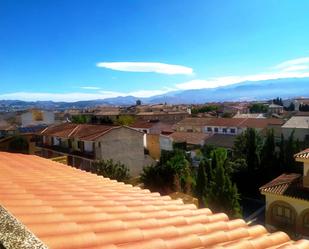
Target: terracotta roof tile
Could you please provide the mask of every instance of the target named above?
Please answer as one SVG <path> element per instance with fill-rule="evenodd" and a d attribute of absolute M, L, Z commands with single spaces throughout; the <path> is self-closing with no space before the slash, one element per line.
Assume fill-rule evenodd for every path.
<path fill-rule="evenodd" d="M 294 155 L 294 158 L 299 159 L 308 159 L 309 157 L 309 148 L 306 149 Z"/>
<path fill-rule="evenodd" d="M 201 145 L 204 144 L 205 140 L 210 137 L 212 136 L 209 134 L 197 132 L 173 132 L 172 134 L 168 135 L 171 138 L 176 142 L 185 142 L 189 144 L 197 145 Z"/>
<path fill-rule="evenodd" d="M 300 199 L 309 200 L 309 189 L 304 187 L 303 188 L 302 179 L 302 175 L 300 174 L 290 173 L 292 174 L 283 174 L 276 178 L 270 182 L 260 187 L 260 191 L 267 193 L 268 193 L 287 196 Z"/>
<path fill-rule="evenodd" d="M 0 204 L 19 220 L 50 248 L 68 249 L 73 248 L 103 248 L 107 249 L 132 248 L 178 249 L 183 248 L 243 248 L 247 249 L 268 248 L 309 248 L 309 242 L 304 240 L 297 242 L 291 241 L 285 233 L 277 233 L 269 234 L 263 226 L 249 226 L 241 219 L 231 220 L 223 213 L 214 214 L 208 209 L 197 209 L 194 205 L 184 204 L 179 200 L 172 200 L 169 196 L 164 196 L 121 183 L 57 163 L 50 160 L 28 155 L 12 154 L 0 152 Z"/>
<path fill-rule="evenodd" d="M 113 129 L 117 128 L 120 126 L 104 125 L 80 124 L 66 123 L 65 123 L 64 124 L 56 125 L 48 127 L 39 134 L 43 135 L 56 136 L 54 137 L 67 138 L 65 139 L 72 138 L 77 138 L 81 140 L 88 141 L 92 141 L 108 132 L 109 131 Z"/>

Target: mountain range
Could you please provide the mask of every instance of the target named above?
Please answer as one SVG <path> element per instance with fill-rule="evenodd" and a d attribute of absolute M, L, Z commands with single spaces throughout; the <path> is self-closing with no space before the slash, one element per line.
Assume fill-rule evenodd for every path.
<path fill-rule="evenodd" d="M 72 108 L 81 108 L 92 107 L 100 105 L 134 105 L 138 99 L 139 99 L 145 104 L 167 103 L 170 104 L 195 104 L 211 102 L 236 101 L 241 101 L 266 100 L 278 97 L 285 99 L 303 96 L 309 96 L 309 78 L 290 78 L 286 79 L 282 79 L 258 81 L 248 81 L 215 88 L 211 88 L 177 91 L 169 92 L 162 95 L 158 95 L 146 98 L 139 98 L 133 96 L 118 97 L 85 101 L 69 102 L 37 101 L 29 102 L 18 100 L 0 100 L 0 106 L 10 107 L 37 108 L 59 109 Z"/>

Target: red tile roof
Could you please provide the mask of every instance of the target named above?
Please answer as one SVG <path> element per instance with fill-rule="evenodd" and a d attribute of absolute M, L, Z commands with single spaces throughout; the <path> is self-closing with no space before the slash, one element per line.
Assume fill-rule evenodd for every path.
<path fill-rule="evenodd" d="M 176 142 L 185 142 L 189 144 L 196 145 L 200 145 L 204 144 L 205 140 L 211 136 L 213 136 L 209 134 L 196 132 L 175 132 L 169 135 L 168 136 L 174 140 Z"/>
<path fill-rule="evenodd" d="M 40 134 L 43 135 L 48 135 L 63 138 L 77 138 L 81 140 L 90 141 L 94 140 L 99 137 L 113 129 L 121 127 L 119 126 L 103 125 L 81 124 L 65 123 L 63 124 L 51 126 L 43 130 Z"/>
<path fill-rule="evenodd" d="M 268 118 L 186 118 L 178 123 L 177 125 L 179 126 L 184 125 L 196 125 L 207 126 L 211 126 L 236 127 L 240 127 L 259 128 L 265 128 L 270 125 L 280 125 L 280 126 L 284 124 L 284 122 L 282 119 Z"/>
<path fill-rule="evenodd" d="M 309 148 L 306 149 L 294 155 L 294 158 L 299 159 L 308 159 L 309 157 Z"/>
<path fill-rule="evenodd" d="M 255 249 L 270 248 L 309 248 L 309 242 L 305 240 L 294 242 L 284 232 L 268 233 L 264 227 L 259 225 L 249 227 L 242 219 L 230 220 L 224 213 L 214 214 L 207 208 L 197 209 L 195 205 L 184 204 L 179 200 L 172 200 L 168 197 L 127 185 L 36 156 L 23 155 L 0 152 L 0 204 L 19 220 L 50 248 L 74 249 L 79 248 L 103 248 L 107 249 L 126 248 L 160 249 L 195 248 Z"/>
<path fill-rule="evenodd" d="M 263 119 L 261 118 L 214 118 L 209 120 L 207 125 L 214 126 L 238 127 L 260 128 L 265 128 L 269 125 L 283 125 L 284 121 L 280 119 L 268 118 Z"/>
<path fill-rule="evenodd" d="M 283 194 L 293 182 L 298 181 L 301 176 L 300 174 L 290 173 L 292 174 L 283 174 L 276 178 L 270 182 L 266 184 L 261 187 L 260 188 L 261 191 L 277 194 Z"/>

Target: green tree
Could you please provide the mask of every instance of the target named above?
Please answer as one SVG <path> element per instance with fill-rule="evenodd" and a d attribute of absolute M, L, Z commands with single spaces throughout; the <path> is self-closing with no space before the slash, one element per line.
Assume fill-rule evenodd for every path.
<path fill-rule="evenodd" d="M 195 184 L 190 167 L 190 163 L 187 157 L 185 152 L 181 150 L 176 150 L 172 152 L 163 151 L 160 160 L 158 164 L 145 167 L 141 175 L 141 180 L 146 187 L 154 191 L 158 191 L 162 194 L 168 194 L 175 191 L 181 191 L 187 193 L 191 193 L 191 187 Z"/>
<path fill-rule="evenodd" d="M 191 175 L 190 164 L 186 157 L 185 152 L 181 150 L 176 150 L 175 154 L 168 162 L 167 160 L 166 166 L 171 168 L 174 170 L 176 179 L 175 180 L 179 179 L 180 183 L 180 190 L 186 193 L 190 192 L 192 183 L 193 183 L 193 179 Z"/>
<path fill-rule="evenodd" d="M 214 178 L 210 185 L 209 193 L 207 197 L 207 202 L 210 208 L 218 212 L 224 212 L 233 217 L 241 217 L 241 211 L 239 202 L 240 198 L 236 185 L 232 183 L 229 175 L 224 168 L 224 164 L 220 161 L 216 161 L 217 163 L 214 170 Z M 214 158 L 216 157 L 214 152 Z"/>
<path fill-rule="evenodd" d="M 285 170 L 289 172 L 295 172 L 296 168 L 296 162 L 294 158 L 294 153 L 295 155 L 298 151 L 299 153 L 297 146 L 298 146 L 294 138 L 294 136 L 295 130 L 293 130 L 290 135 L 287 141 L 286 140 L 285 153 L 285 166 L 286 164 Z"/>
<path fill-rule="evenodd" d="M 207 175 L 205 171 L 205 160 L 201 161 L 199 165 L 196 179 L 195 194 L 196 196 L 199 200 L 199 206 L 202 207 L 205 205 L 205 200 L 207 193 L 207 186 L 208 184 Z"/>
<path fill-rule="evenodd" d="M 14 136 L 10 142 L 9 141 L 8 150 L 9 152 L 18 153 L 22 153 L 27 154 L 29 150 L 29 144 L 26 138 L 16 135 L 18 136 Z"/>
<path fill-rule="evenodd" d="M 133 116 L 127 115 L 123 115 L 119 116 L 119 117 L 116 122 L 119 125 L 124 125 L 128 126 L 133 124 L 135 122 L 135 118 Z"/>
<path fill-rule="evenodd" d="M 90 116 L 86 115 L 74 115 L 71 117 L 71 121 L 74 123 L 79 124 L 85 124 L 90 122 L 91 120 Z"/>
<path fill-rule="evenodd" d="M 251 172 L 258 169 L 260 165 L 260 155 L 262 139 L 261 138 L 257 131 L 254 129 L 250 128 L 246 130 L 247 136 L 247 155 L 246 159 L 249 171 L 251 171 Z"/>
<path fill-rule="evenodd" d="M 250 113 L 264 113 L 268 112 L 268 106 L 264 105 L 266 104 L 260 103 L 255 103 L 251 105 L 250 108 Z"/>
<path fill-rule="evenodd" d="M 130 177 L 129 173 L 129 169 L 123 164 L 120 162 L 115 162 L 111 159 L 109 160 L 103 160 L 96 162 L 92 164 L 91 171 L 96 174 L 101 175 L 105 177 L 119 181 L 123 181 L 126 182 Z"/>
<path fill-rule="evenodd" d="M 285 150 L 285 143 L 284 136 L 285 135 L 281 134 L 279 146 L 279 154 L 278 158 L 279 162 L 279 171 L 280 173 L 284 171 L 286 167 L 286 162 L 285 157 L 286 159 Z"/>
<path fill-rule="evenodd" d="M 266 168 L 270 169 L 272 168 L 276 168 L 277 162 L 276 152 L 275 150 L 276 146 L 275 141 L 274 130 L 272 129 L 268 130 L 267 131 L 266 138 L 264 142 L 261 154 L 261 168 Z"/>
<path fill-rule="evenodd" d="M 171 168 L 167 166 L 162 164 L 157 164 L 159 165 L 152 165 L 144 167 L 142 172 L 141 175 L 141 181 L 144 185 L 144 186 L 152 191 L 160 192 L 162 194 L 168 194 L 174 191 L 174 181 L 175 171 Z"/>

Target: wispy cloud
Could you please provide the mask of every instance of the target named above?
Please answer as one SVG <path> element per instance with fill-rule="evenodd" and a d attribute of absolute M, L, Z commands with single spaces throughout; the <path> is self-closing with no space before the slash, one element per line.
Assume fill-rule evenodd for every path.
<path fill-rule="evenodd" d="M 100 87 L 88 86 L 79 87 L 82 89 L 89 90 L 97 90 L 102 89 Z"/>
<path fill-rule="evenodd" d="M 309 65 L 309 57 L 300 57 L 302 58 L 298 58 L 290 60 L 289 60 L 282 62 L 274 67 L 274 69 L 277 69 L 286 71 L 290 71 L 294 70 L 295 71 L 299 70 L 303 70 L 303 67 Z M 306 68 L 307 70 L 307 67 Z"/>
<path fill-rule="evenodd" d="M 0 99 L 14 99 L 30 101 L 41 100 L 63 101 L 72 102 L 82 100 L 87 100 L 111 98 L 121 96 L 149 97 L 166 93 L 171 91 L 180 90 L 210 88 L 214 88 L 222 86 L 226 86 L 247 81 L 256 81 L 277 79 L 290 78 L 300 78 L 309 77 L 309 57 L 303 57 L 301 58 L 285 61 L 271 68 L 271 72 L 247 75 L 241 75 L 214 77 L 203 79 L 196 79 L 176 84 L 168 87 L 164 87 L 160 89 L 144 90 L 143 89 L 129 92 L 105 91 L 101 88 L 93 86 L 87 86 L 81 87 L 81 89 L 88 90 L 94 90 L 90 93 L 79 92 L 61 93 L 50 93 L 28 92 L 19 92 L 0 94 Z M 133 68 L 129 69 L 133 71 Z M 140 70 L 146 70 L 146 68 Z M 193 72 L 192 68 L 190 72 Z M 153 72 L 154 68 L 151 69 Z"/>
<path fill-rule="evenodd" d="M 64 93 L 50 93 L 42 92 L 44 93 L 38 92 L 16 92 L 12 93 L 0 94 L 0 100 L 13 100 L 36 101 L 62 101 L 71 102 L 87 100 L 102 99 L 117 97 L 122 96 L 133 96 L 142 98 L 143 97 L 150 97 L 156 95 L 167 93 L 170 90 L 165 89 L 161 90 L 143 90 L 128 92 L 104 91 L 100 91 L 93 93 L 74 92 Z"/>
<path fill-rule="evenodd" d="M 163 63 L 153 62 L 99 62 L 101 63 L 97 63 L 97 67 L 107 68 L 110 69 L 119 71 L 132 72 L 150 72 L 163 74 L 174 75 L 178 74 L 187 75 L 191 75 L 193 74 L 193 70 L 192 68 L 180 65 L 167 64 Z"/>
<path fill-rule="evenodd" d="M 249 75 L 235 76 L 230 76 L 216 77 L 205 79 L 196 79 L 174 85 L 179 89 L 184 90 L 193 89 L 212 88 L 230 85 L 247 81 L 254 81 L 269 80 L 287 78 L 298 78 L 309 77 L 309 57 L 303 57 L 299 58 L 285 61 L 271 68 L 273 72 L 262 73 Z"/>
<path fill-rule="evenodd" d="M 193 80 L 177 84 L 176 83 L 176 88 L 183 90 L 194 89 L 210 88 L 214 88 L 223 86 L 227 86 L 233 84 L 239 83 L 247 81 L 257 81 L 277 79 L 286 78 L 298 78 L 309 77 L 309 72 L 279 72 L 277 73 L 259 74 L 240 76 L 233 76 L 213 78 L 207 79 L 205 80 L 201 79 Z"/>

